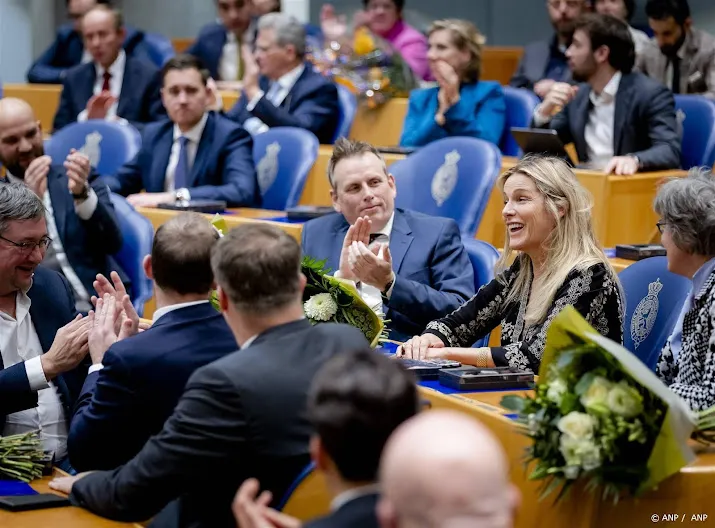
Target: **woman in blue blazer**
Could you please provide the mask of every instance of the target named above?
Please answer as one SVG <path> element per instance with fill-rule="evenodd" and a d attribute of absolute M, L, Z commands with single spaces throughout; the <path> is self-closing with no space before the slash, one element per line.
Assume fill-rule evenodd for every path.
<path fill-rule="evenodd" d="M 485 39 L 469 21 L 455 19 L 447 19 L 434 22 L 429 31 L 429 45 L 428 58 L 431 71 L 438 84 L 437 87 L 415 90 L 410 94 L 409 105 L 400 142 L 402 146 L 423 146 L 434 140 L 452 136 L 468 136 L 499 144 L 505 125 L 505 100 L 500 84 L 492 81 L 479 81 L 482 49 Z"/>

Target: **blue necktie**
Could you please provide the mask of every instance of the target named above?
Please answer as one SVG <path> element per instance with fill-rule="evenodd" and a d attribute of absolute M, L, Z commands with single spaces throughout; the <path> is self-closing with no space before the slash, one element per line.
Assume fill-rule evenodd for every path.
<path fill-rule="evenodd" d="M 180 147 L 178 161 L 175 169 L 174 178 L 174 189 L 176 190 L 184 188 L 188 188 L 189 178 L 189 173 L 188 148 L 189 139 L 182 135 L 179 139 Z"/>

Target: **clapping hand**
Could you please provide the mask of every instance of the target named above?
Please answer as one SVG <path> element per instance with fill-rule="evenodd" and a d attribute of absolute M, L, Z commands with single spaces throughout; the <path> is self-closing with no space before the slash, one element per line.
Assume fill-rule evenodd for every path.
<path fill-rule="evenodd" d="M 118 99 L 108 91 L 104 91 L 91 97 L 88 102 L 86 107 L 87 113 L 87 119 L 105 119 L 109 110 Z"/>
<path fill-rule="evenodd" d="M 73 369 L 85 358 L 89 349 L 88 342 L 89 320 L 79 314 L 74 319 L 57 331 L 50 350 L 41 356 L 41 363 L 46 379 L 50 380 L 58 375 Z"/>
<path fill-rule="evenodd" d="M 339 41 L 347 32 L 347 20 L 345 15 L 336 15 L 334 7 L 330 4 L 324 4 L 321 9 L 320 17 L 321 29 L 325 38 L 328 42 L 335 41 Z"/>
<path fill-rule="evenodd" d="M 299 520 L 281 513 L 268 507 L 273 495 L 268 491 L 264 491 L 258 495 L 259 485 L 257 479 L 251 478 L 244 481 L 238 491 L 233 502 L 232 508 L 237 524 L 242 528 L 300 528 L 302 524 Z"/>
<path fill-rule="evenodd" d="M 25 170 L 24 180 L 25 184 L 42 200 L 47 187 L 47 177 L 52 161 L 49 155 L 44 155 L 34 159 Z"/>
<path fill-rule="evenodd" d="M 70 193 L 74 195 L 78 195 L 82 193 L 87 186 L 91 168 L 90 160 L 86 155 L 80 152 L 72 148 L 64 163 L 68 179 L 68 188 Z"/>
<path fill-rule="evenodd" d="M 440 87 L 438 97 L 440 105 L 439 109 L 443 114 L 452 106 L 458 102 L 460 98 L 460 78 L 454 68 L 445 61 L 439 60 L 434 63 L 433 74 Z"/>
<path fill-rule="evenodd" d="M 259 84 L 260 68 L 249 45 L 242 45 L 240 50 L 243 64 L 243 75 L 242 79 L 243 87 L 247 100 L 250 101 L 260 89 Z"/>
<path fill-rule="evenodd" d="M 93 285 L 100 298 L 108 294 L 114 297 L 118 308 L 122 310 L 122 318 L 115 327 L 115 333 L 122 339 L 135 334 L 141 330 L 147 329 L 141 325 L 139 317 L 131 301 L 124 284 L 116 271 L 110 273 L 111 282 L 102 274 L 97 275 Z M 124 334 L 121 333 L 125 319 L 129 319 L 132 323 L 131 326 L 127 326 Z M 97 308 L 98 296 L 91 296 L 91 303 Z"/>
<path fill-rule="evenodd" d="M 349 262 L 350 249 L 354 242 L 360 242 L 367 246 L 369 241 L 372 224 L 370 217 L 366 216 L 358 218 L 354 224 L 349 228 L 344 239 L 340 257 L 339 267 L 341 278 L 352 280 L 357 280 L 351 269 Z"/>
<path fill-rule="evenodd" d="M 370 249 L 365 243 L 356 241 L 352 243 L 348 251 L 348 262 L 352 275 L 356 277 L 359 281 L 377 288 L 381 291 L 385 290 L 388 284 L 393 278 L 392 262 L 388 244 L 374 244 Z M 381 248 L 383 251 L 383 258 L 378 257 Z"/>

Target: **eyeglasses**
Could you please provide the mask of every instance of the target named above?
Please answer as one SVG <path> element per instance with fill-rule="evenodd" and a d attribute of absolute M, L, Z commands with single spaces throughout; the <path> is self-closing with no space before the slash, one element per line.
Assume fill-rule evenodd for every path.
<path fill-rule="evenodd" d="M 662 235 L 664 231 L 664 229 L 667 224 L 666 222 L 662 221 L 658 221 L 656 224 L 656 226 L 660 234 Z"/>
<path fill-rule="evenodd" d="M 0 235 L 0 239 L 1 239 L 11 244 L 20 250 L 24 254 L 29 254 L 33 252 L 35 247 L 39 247 L 40 251 L 44 251 L 48 248 L 52 241 L 52 239 L 48 236 L 42 237 L 39 241 L 35 242 L 28 241 L 19 243 L 6 238 Z"/>

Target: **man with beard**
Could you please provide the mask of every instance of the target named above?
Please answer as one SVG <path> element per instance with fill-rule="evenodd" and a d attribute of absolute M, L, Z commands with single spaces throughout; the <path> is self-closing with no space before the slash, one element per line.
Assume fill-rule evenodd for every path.
<path fill-rule="evenodd" d="M 608 15 L 586 14 L 576 22 L 572 43 L 566 53 L 574 80 L 585 83 L 577 86 L 556 82 L 534 113 L 534 125 L 540 127 L 548 126 L 556 131 L 564 144 L 574 143 L 580 161 L 607 174 L 629 175 L 639 171 L 672 169 L 680 166 L 680 140 L 677 129 L 673 95 L 666 87 L 640 73 L 632 72 L 635 58 L 634 44 L 626 23 Z"/>
<path fill-rule="evenodd" d="M 13 98 L 0 99 L 0 163 L 6 167 L 6 178 L 11 182 L 23 182 L 43 201 L 46 211 L 47 229 L 51 242 L 47 247 L 43 265 L 61 273 L 67 280 L 72 288 L 78 311 L 91 310 L 90 297 L 96 275 L 100 273 L 107 275 L 115 269 L 124 278 L 118 265 L 111 256 L 121 249 L 123 240 L 106 185 L 100 183 L 95 172 L 91 170 L 89 159 L 84 154 L 72 150 L 65 160 L 54 160 L 44 153 L 42 129 L 31 108 L 25 101 Z"/>
<path fill-rule="evenodd" d="M 527 45 L 524 49 L 524 53 L 516 72 L 510 81 L 510 85 L 517 88 L 526 88 L 534 91 L 539 97 L 543 99 L 555 82 L 569 82 L 571 78 L 565 53 L 571 42 L 574 22 L 581 14 L 587 11 L 588 6 L 586 0 L 547 0 L 547 8 L 550 20 L 556 32 L 551 39 L 534 42 Z"/>
<path fill-rule="evenodd" d="M 636 68 L 649 76 L 662 82 L 676 94 L 699 94 L 715 100 L 715 37 L 693 27 L 688 0 L 649 0 L 645 7 L 650 27 L 654 33 L 654 40 L 658 47 L 652 46 L 637 59 Z"/>

